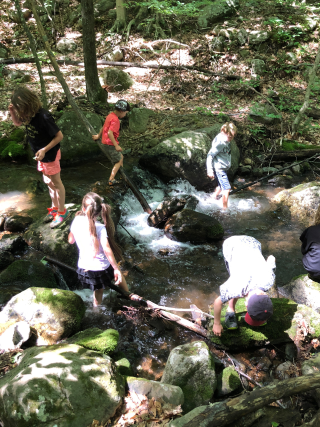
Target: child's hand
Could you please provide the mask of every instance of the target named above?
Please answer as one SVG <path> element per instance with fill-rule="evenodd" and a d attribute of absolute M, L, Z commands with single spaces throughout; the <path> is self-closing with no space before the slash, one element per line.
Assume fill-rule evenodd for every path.
<path fill-rule="evenodd" d="M 122 151 L 122 148 L 118 145 L 116 146 L 115 147 L 116 151 Z"/>
<path fill-rule="evenodd" d="M 214 175 L 208 175 L 209 178 L 214 179 Z"/>
<path fill-rule="evenodd" d="M 114 270 L 115 284 L 118 285 L 122 282 L 122 278 L 120 270 L 116 269 Z"/>
<path fill-rule="evenodd" d="M 35 154 L 36 160 L 40 161 L 44 158 L 46 153 L 44 149 L 41 149 Z"/>
<path fill-rule="evenodd" d="M 98 140 L 99 138 L 99 134 L 95 135 L 92 135 L 92 139 L 94 140 Z"/>
<path fill-rule="evenodd" d="M 12 103 L 10 103 L 8 107 L 8 109 L 10 112 L 14 110 L 14 107 Z"/>
<path fill-rule="evenodd" d="M 221 324 L 214 324 L 213 327 L 213 333 L 218 336 L 221 336 L 221 334 L 223 330 L 223 328 Z"/>

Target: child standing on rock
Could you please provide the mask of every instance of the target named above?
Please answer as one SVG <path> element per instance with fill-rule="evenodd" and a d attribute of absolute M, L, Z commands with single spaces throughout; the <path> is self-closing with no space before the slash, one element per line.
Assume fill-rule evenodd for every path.
<path fill-rule="evenodd" d="M 50 227 L 53 228 L 60 226 L 66 220 L 69 215 L 68 211 L 65 207 L 65 189 L 60 176 L 60 157 L 61 159 L 60 145 L 63 135 L 59 128 L 56 124 L 50 112 L 42 108 L 41 103 L 37 95 L 25 87 L 19 87 L 13 93 L 9 109 L 14 125 L 19 126 L 23 124 L 26 126 L 27 139 L 38 163 L 37 169 L 43 173 L 43 179 L 48 188 L 52 203 L 44 222 L 51 222 Z"/>
<path fill-rule="evenodd" d="M 82 203 L 82 210 L 77 212 L 76 216 L 71 225 L 68 241 L 71 244 L 77 243 L 79 250 L 78 271 L 78 277 L 83 287 L 93 291 L 93 304 L 95 308 L 102 303 L 103 295 L 103 291 L 115 278 L 115 284 L 124 290 L 128 292 L 128 286 L 118 267 L 114 254 L 118 257 L 122 258 L 121 251 L 114 238 L 114 224 L 111 217 L 111 207 L 107 204 L 103 203 L 103 199 L 96 193 L 90 192 L 84 196 Z M 101 216 L 104 224 L 96 221 L 99 216 Z"/>
<path fill-rule="evenodd" d="M 111 186 L 120 183 L 114 179 L 120 167 L 123 166 L 123 160 L 122 149 L 119 144 L 118 138 L 120 133 L 120 119 L 124 118 L 129 110 L 130 112 L 130 106 L 127 101 L 123 100 L 118 100 L 115 105 L 115 110 L 108 115 L 103 126 L 100 131 L 98 135 L 92 135 L 93 140 L 98 140 L 102 135 L 102 144 L 104 144 L 108 147 L 107 150 L 109 154 L 114 165 L 109 178 L 109 185 Z"/>
<path fill-rule="evenodd" d="M 234 138 L 237 132 L 237 127 L 232 123 L 230 122 L 223 125 L 219 134 L 214 139 L 210 151 L 208 152 L 206 164 L 207 168 L 207 175 L 212 179 L 216 177 L 218 184 L 214 194 L 216 200 L 222 191 L 222 201 L 224 211 L 228 206 L 228 199 L 231 187 L 226 172 L 231 166 L 231 148 L 230 143 Z"/>

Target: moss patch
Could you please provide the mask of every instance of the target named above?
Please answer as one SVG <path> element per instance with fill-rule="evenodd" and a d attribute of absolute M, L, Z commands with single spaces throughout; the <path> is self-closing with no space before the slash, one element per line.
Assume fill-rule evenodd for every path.
<path fill-rule="evenodd" d="M 218 375 L 217 380 L 217 391 L 218 396 L 223 396 L 231 393 L 241 387 L 241 381 L 239 377 L 239 374 L 235 371 L 234 367 L 231 366 L 226 368 Z"/>
<path fill-rule="evenodd" d="M 98 351 L 105 354 L 109 354 L 115 351 L 118 343 L 119 337 L 119 332 L 113 329 L 109 329 L 104 331 L 98 328 L 91 328 L 80 332 L 76 334 L 72 337 L 66 341 L 71 344 L 76 344 L 88 349 Z M 130 362 L 128 366 L 130 367 Z"/>
<path fill-rule="evenodd" d="M 115 363 L 118 368 L 118 371 L 121 375 L 126 376 L 131 376 L 133 375 L 133 371 L 130 363 L 128 359 L 124 358 L 118 359 Z"/>
<path fill-rule="evenodd" d="M 19 142 L 23 141 L 25 133 L 22 129 L 15 129 L 8 138 L 0 138 L 0 157 L 5 158 L 9 157 L 13 158 L 25 156 L 27 155 L 27 151 L 22 144 L 19 144 Z"/>
<path fill-rule="evenodd" d="M 236 306 L 237 319 L 239 327 L 235 330 L 226 330 L 224 320 L 227 307 L 224 307 L 221 316 L 221 322 L 224 328 L 221 338 L 213 335 L 212 330 L 213 320 L 210 324 L 208 328 L 209 335 L 212 342 L 227 348 L 237 349 L 246 348 L 251 346 L 264 345 L 268 342 L 276 343 L 283 342 L 294 339 L 296 331 L 296 323 L 293 316 L 299 311 L 305 312 L 305 314 L 312 318 L 313 327 L 320 328 L 320 316 L 316 313 L 312 314 L 312 310 L 304 306 L 300 306 L 292 300 L 282 298 L 280 299 L 272 299 L 274 311 L 274 313 L 265 326 L 257 327 L 251 327 L 245 322 L 244 317 L 246 313 L 245 303 L 244 299 L 239 299 Z M 210 310 L 213 315 L 213 310 Z M 319 325 L 316 324 L 319 320 Z"/>
<path fill-rule="evenodd" d="M 316 147 L 313 145 L 309 145 L 298 143 L 297 141 L 287 140 L 283 140 L 282 145 L 282 149 L 285 151 L 293 151 L 307 149 L 313 149 Z"/>

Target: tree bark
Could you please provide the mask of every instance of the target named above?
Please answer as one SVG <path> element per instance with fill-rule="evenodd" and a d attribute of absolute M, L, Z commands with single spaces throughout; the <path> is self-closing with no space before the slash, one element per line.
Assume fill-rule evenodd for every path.
<path fill-rule="evenodd" d="M 320 387 L 320 373 L 295 378 L 291 378 L 265 387 L 260 389 L 256 389 L 251 392 L 225 402 L 219 402 L 207 407 L 204 411 L 190 421 L 185 423 L 183 427 L 223 427 L 235 422 L 241 417 L 253 412 L 277 400 L 309 390 L 313 390 Z"/>
<path fill-rule="evenodd" d="M 85 69 L 86 91 L 88 100 L 92 102 L 105 102 L 107 99 L 107 92 L 102 89 L 99 79 L 98 74 L 96 55 L 94 20 L 93 0 L 81 0 L 81 4 L 83 33 L 83 50 Z"/>
<path fill-rule="evenodd" d="M 126 23 L 126 14 L 125 1 L 123 0 L 116 0 L 116 21 L 112 28 L 118 30 L 125 27 Z"/>
<path fill-rule="evenodd" d="M 35 43 L 34 38 L 27 25 L 23 14 L 20 5 L 19 0 L 14 0 L 16 8 L 24 29 L 28 37 L 30 44 L 31 49 L 34 56 L 34 58 L 38 72 L 40 81 L 41 89 L 41 98 L 43 107 L 46 109 L 48 108 L 47 101 L 45 82 L 43 76 L 41 66 L 37 52 Z"/>
<path fill-rule="evenodd" d="M 309 77 L 309 81 L 306 92 L 304 102 L 292 125 L 292 134 L 295 134 L 301 121 L 303 116 L 309 105 L 310 99 L 310 95 L 311 91 L 315 78 L 318 66 L 319 66 L 320 58 L 320 44 L 319 47 L 316 57 L 315 62 L 310 72 Z"/>
<path fill-rule="evenodd" d="M 69 103 L 71 105 L 81 121 L 82 121 L 91 135 L 99 133 L 93 127 L 78 107 L 60 70 L 56 60 L 52 51 L 47 37 L 45 33 L 38 14 L 36 8 L 35 0 L 30 0 L 32 11 L 37 23 L 37 27 L 40 35 L 44 43 L 46 50 L 56 74 L 56 76 L 64 91 Z M 143 208 L 147 213 L 153 212 L 145 199 L 129 178 L 125 173 L 122 167 L 120 167 L 120 172 L 123 177 L 125 181 L 131 189 Z M 97 141 L 99 147 L 103 151 L 107 158 L 111 161 L 109 154 L 105 152 L 105 146 L 99 141 Z"/>

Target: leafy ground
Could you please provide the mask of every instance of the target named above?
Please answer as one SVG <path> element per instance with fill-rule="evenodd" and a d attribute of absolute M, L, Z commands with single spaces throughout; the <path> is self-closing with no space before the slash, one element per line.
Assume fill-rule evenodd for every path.
<path fill-rule="evenodd" d="M 114 21 L 106 15 L 96 20 L 97 58 L 101 59 L 116 46 L 120 46 L 124 54 L 124 61 L 163 64 L 197 65 L 217 73 L 240 75 L 241 80 L 231 81 L 193 71 L 172 71 L 138 68 L 122 68 L 131 75 L 135 82 L 129 90 L 119 93 L 109 93 L 109 102 L 113 103 L 119 98 L 125 98 L 133 105 L 151 108 L 159 112 L 149 125 L 146 134 L 131 135 L 124 131 L 121 143 L 125 148 L 131 148 L 139 154 L 146 148 L 143 144 L 146 137 L 162 139 L 172 134 L 175 128 L 189 127 L 198 128 L 213 123 L 217 114 L 225 113 L 240 126 L 240 138 L 243 156 L 250 156 L 251 148 L 276 146 L 280 133 L 280 125 L 266 126 L 252 122 L 248 117 L 251 107 L 258 102 L 264 102 L 271 90 L 275 97 L 272 101 L 283 114 L 285 136 L 290 137 L 292 122 L 302 104 L 307 84 L 306 68 L 314 62 L 318 46 L 319 25 L 312 31 L 304 31 L 305 17 L 313 18 L 317 13 L 315 6 L 302 4 L 294 7 L 290 2 L 280 1 L 242 0 L 235 16 L 206 30 L 198 30 L 195 19 L 188 18 L 179 29 L 172 27 L 176 34 L 167 36 L 181 43 L 178 47 L 169 42 L 156 43 L 152 38 L 143 38 L 141 34 L 121 35 L 109 33 Z M 83 60 L 81 25 L 70 25 L 70 12 L 74 12 L 80 3 L 72 0 L 68 9 L 54 16 L 52 26 L 49 20 L 45 25 L 54 52 L 56 41 L 63 36 L 72 39 L 79 45 L 76 51 L 65 56 L 57 53 L 57 59 Z M 21 25 L 13 22 L 15 18 L 13 2 L 3 1 L 3 11 L 0 16 L 0 34 L 5 46 L 10 49 L 10 57 L 22 57 L 31 56 L 29 43 Z M 26 85 L 40 93 L 39 78 L 34 64 L 14 64 L 1 68 L 0 133 L 8 134 L 13 128 L 7 109 L 12 91 L 19 81 L 10 79 L 6 74 L 9 70 L 21 70 L 31 74 L 31 81 Z M 260 30 L 271 32 L 271 37 L 268 42 L 254 47 L 247 44 L 240 46 L 227 38 L 224 51 L 219 54 L 210 47 L 213 40 L 221 29 L 243 28 L 247 31 Z M 41 54 L 51 110 L 55 110 L 59 101 L 64 99 L 63 91 L 54 75 L 52 67 L 47 63 L 43 45 L 38 41 L 38 49 Z M 74 97 L 83 96 L 85 92 L 84 68 L 75 66 L 60 66 Z M 299 142 L 318 145 L 320 132 L 319 121 L 306 117 L 299 129 Z M 252 77 L 252 59 L 265 60 L 266 72 L 258 81 Z M 311 105 L 316 106 L 319 99 L 318 91 L 314 91 L 311 98 Z M 36 36 L 35 20 L 31 17 L 27 23 Z M 82 99 L 81 108 L 93 109 L 92 105 L 87 104 Z M 199 117 L 191 124 L 189 114 L 195 114 Z M 98 69 L 102 80 L 103 66 Z M 252 91 L 251 86 L 259 92 Z M 99 111 L 105 115 L 106 110 Z"/>

